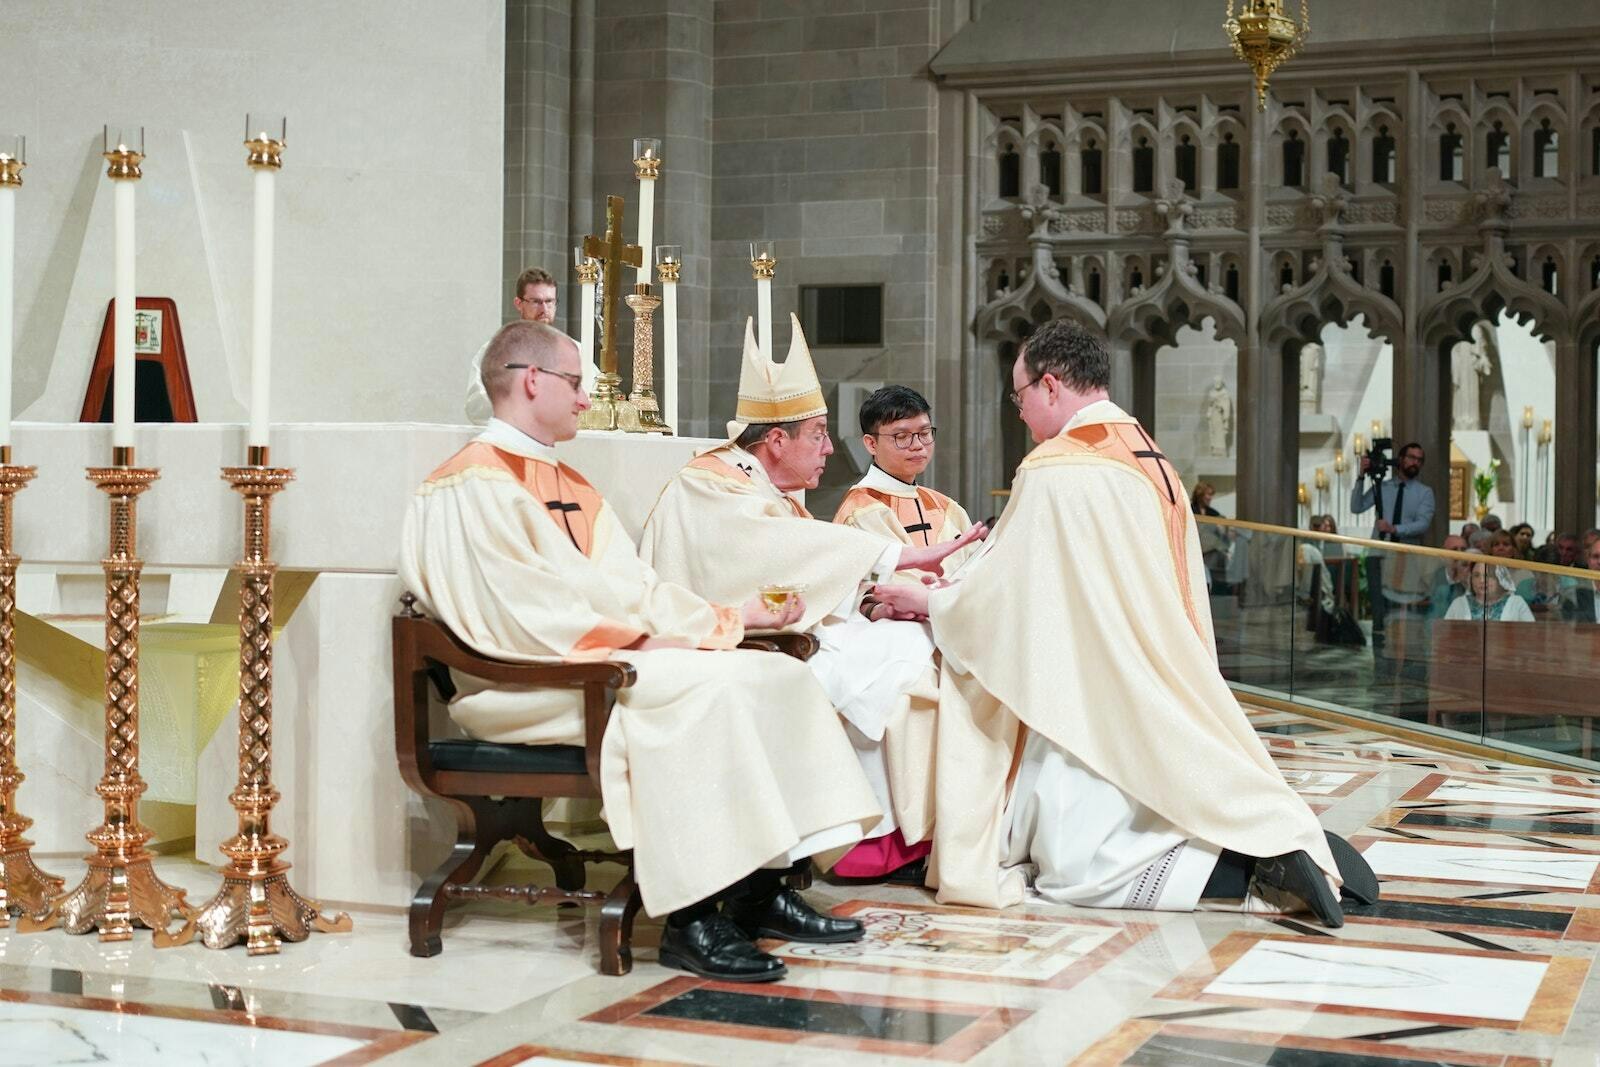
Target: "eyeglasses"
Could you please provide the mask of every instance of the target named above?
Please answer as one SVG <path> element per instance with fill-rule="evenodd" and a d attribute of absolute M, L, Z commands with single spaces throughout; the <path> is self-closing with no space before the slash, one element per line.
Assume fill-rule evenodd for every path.
<path fill-rule="evenodd" d="M 932 445 L 938 428 L 931 426 L 919 431 L 903 431 L 892 434 L 873 433 L 872 436 L 880 438 L 889 436 L 897 449 L 905 450 L 910 448 L 914 438 L 925 446 Z"/>
<path fill-rule="evenodd" d="M 575 391 L 582 390 L 582 374 L 573 374 L 554 370 L 527 363 L 512 362 L 501 365 L 506 369 L 530 369 L 536 372 L 549 374 L 564 379 Z"/>
<path fill-rule="evenodd" d="M 1014 406 L 1020 411 L 1022 407 L 1022 403 L 1021 394 L 1028 389 L 1042 381 L 1042 376 L 1033 379 L 1019 389 L 1011 391 L 1009 394 L 1010 399 Z"/>

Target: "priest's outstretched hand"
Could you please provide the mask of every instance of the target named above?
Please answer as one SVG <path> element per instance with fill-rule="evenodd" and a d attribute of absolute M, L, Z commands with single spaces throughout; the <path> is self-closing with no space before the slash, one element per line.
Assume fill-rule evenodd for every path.
<path fill-rule="evenodd" d="M 876 602 L 891 609 L 896 617 L 925 619 L 928 614 L 929 592 L 931 587 L 927 585 L 915 586 L 900 584 L 879 584 L 874 586 L 871 595 Z"/>
<path fill-rule="evenodd" d="M 764 599 L 759 594 L 745 603 L 741 609 L 741 618 L 746 631 L 782 630 L 799 621 L 804 613 L 804 602 L 802 597 L 797 595 L 790 597 L 783 608 L 776 611 L 768 607 Z"/>
<path fill-rule="evenodd" d="M 935 574 L 943 574 L 942 561 L 950 555 L 988 536 L 989 528 L 986 524 L 980 523 L 974 525 L 957 538 L 928 547 L 910 546 L 901 550 L 897 570 L 908 570 L 912 569 L 929 571 Z"/>

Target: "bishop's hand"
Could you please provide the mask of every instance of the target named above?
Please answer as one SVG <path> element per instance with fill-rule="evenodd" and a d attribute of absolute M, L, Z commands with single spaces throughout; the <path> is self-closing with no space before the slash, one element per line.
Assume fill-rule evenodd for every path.
<path fill-rule="evenodd" d="M 794 595 L 788 598 L 781 609 L 774 610 L 768 606 L 764 598 L 758 594 L 741 606 L 741 618 L 746 631 L 767 630 L 781 630 L 798 622 L 804 614 L 804 602 L 802 596 Z"/>
<path fill-rule="evenodd" d="M 887 607 L 894 613 L 893 617 L 897 619 L 924 619 L 928 618 L 929 594 L 929 587 L 904 584 L 878 584 L 873 587 L 871 596 L 879 604 Z"/>
<path fill-rule="evenodd" d="M 950 555 L 988 536 L 990 527 L 980 522 L 971 527 L 958 538 L 928 547 L 913 546 L 902 549 L 896 570 L 918 569 L 943 574 L 942 561 Z"/>

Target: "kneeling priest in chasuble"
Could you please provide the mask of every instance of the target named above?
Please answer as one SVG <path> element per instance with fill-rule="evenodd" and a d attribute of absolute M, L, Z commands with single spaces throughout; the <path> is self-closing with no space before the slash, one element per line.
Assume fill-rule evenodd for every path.
<path fill-rule="evenodd" d="M 874 534 L 902 545 L 929 547 L 961 538 L 974 524 L 956 501 L 917 482 L 934 456 L 936 432 L 929 403 L 920 393 L 903 385 L 887 385 L 873 392 L 863 403 L 858 416 L 865 446 L 874 463 L 846 496 L 834 516 L 834 522 Z M 849 878 L 873 878 L 904 870 L 920 883 L 932 842 L 928 838 L 909 845 L 899 830 L 864 841 L 835 865 L 834 873 Z M 873 600 L 868 592 L 860 609 L 870 619 L 894 618 L 893 608 Z M 954 573 L 978 546 L 969 545 L 943 560 L 945 573 Z M 921 584 L 916 572 L 899 571 L 893 580 Z"/>
<path fill-rule="evenodd" d="M 1003 908 L 1021 901 L 1027 883 L 1049 901 L 1095 907 L 1190 910 L 1204 898 L 1240 899 L 1246 909 L 1313 912 L 1329 927 L 1343 924 L 1337 888 L 1362 901 L 1376 899 L 1377 880 L 1348 842 L 1324 833 L 1306 803 L 1286 784 L 1218 670 L 1197 529 L 1176 472 L 1138 422 L 1108 400 L 1109 354 L 1102 341 L 1075 324 L 1057 320 L 1034 333 L 1013 365 L 1013 396 L 1037 446 L 1017 471 L 1009 505 L 991 536 L 957 581 L 934 588 L 881 584 L 873 595 L 903 612 L 927 612 L 943 659 L 936 774 L 938 816 L 928 878 L 943 902 Z"/>
<path fill-rule="evenodd" d="M 431 475 L 415 497 L 402 540 L 401 575 L 426 610 L 479 652 L 512 661 L 622 659 L 637 667 L 637 683 L 620 691 L 603 742 L 601 786 L 607 822 L 619 848 L 632 849 L 645 910 L 668 918 L 659 953 L 662 964 L 710 977 L 751 982 L 783 976 L 784 964 L 754 947 L 755 936 L 831 942 L 859 939 L 860 923 L 821 916 L 781 882 L 782 872 L 801 858 L 854 845 L 882 814 L 831 704 L 804 664 L 776 653 L 737 650 L 746 628 L 778 629 L 797 620 L 804 603 L 774 613 L 754 597 L 739 608 L 724 607 L 657 578 L 604 500 L 576 471 L 558 461 L 553 444 L 575 437 L 579 413 L 587 408 L 576 343 L 547 324 L 515 322 L 499 330 L 485 355 L 484 383 L 496 413 L 484 432 Z M 576 694 L 496 688 L 463 676 L 449 712 L 473 738 L 501 743 L 582 744 L 585 723 Z"/>
<path fill-rule="evenodd" d="M 747 323 L 736 420 L 729 424 L 730 441 L 692 460 L 667 484 L 645 524 L 640 552 L 663 579 L 678 582 L 713 600 L 739 602 L 765 586 L 803 586 L 808 606 L 797 626 L 818 636 L 820 648 L 809 664 L 846 724 L 861 764 L 880 799 L 882 818 L 867 836 L 880 839 L 900 829 L 903 842 L 923 841 L 932 829 L 932 748 L 938 685 L 932 641 L 925 625 L 909 619 L 872 621 L 860 609 L 865 589 L 903 569 L 937 571 L 942 560 L 983 534 L 976 529 L 958 540 L 931 546 L 902 545 L 865 532 L 814 519 L 791 493 L 816 487 L 833 447 L 827 430 L 827 406 L 798 322 L 794 320 L 789 357 L 780 366 L 762 354 Z"/>

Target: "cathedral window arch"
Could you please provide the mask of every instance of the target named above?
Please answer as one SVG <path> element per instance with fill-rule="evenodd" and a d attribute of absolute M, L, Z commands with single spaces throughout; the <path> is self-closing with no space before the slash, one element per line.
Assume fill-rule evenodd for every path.
<path fill-rule="evenodd" d="M 1155 153 L 1154 140 L 1150 135 L 1141 133 L 1134 137 L 1132 155 L 1132 191 L 1138 193 L 1150 193 L 1154 191 L 1155 183 Z"/>
<path fill-rule="evenodd" d="M 1372 140 L 1372 180 L 1374 184 L 1391 185 L 1397 182 L 1398 151 L 1398 142 L 1389 124 L 1380 124 Z"/>
<path fill-rule="evenodd" d="M 1463 182 L 1466 174 L 1466 152 L 1465 137 L 1455 122 L 1448 122 L 1438 137 L 1439 166 L 1438 175 L 1440 182 Z"/>
<path fill-rule="evenodd" d="M 1285 187 L 1296 188 L 1304 188 L 1306 176 L 1306 142 L 1301 139 L 1300 132 L 1297 128 L 1290 128 L 1281 143 L 1282 183 Z"/>
<path fill-rule="evenodd" d="M 1174 172 L 1177 179 L 1182 182 L 1186 191 L 1195 192 L 1199 185 L 1199 153 L 1196 135 L 1181 132 L 1174 147 Z"/>
<path fill-rule="evenodd" d="M 1216 176 L 1215 185 L 1218 190 L 1232 191 L 1239 190 L 1242 184 L 1242 171 L 1241 162 L 1242 154 L 1240 142 L 1232 131 L 1225 131 L 1217 146 L 1216 159 Z"/>
<path fill-rule="evenodd" d="M 998 162 L 999 166 L 998 177 L 998 195 L 1004 199 L 1019 199 L 1021 194 L 1021 170 L 1022 158 L 1015 144 L 1008 141 L 1003 147 Z"/>
<path fill-rule="evenodd" d="M 1351 183 L 1351 141 L 1343 126 L 1335 124 L 1327 143 L 1327 171 L 1335 176 L 1341 185 L 1348 187 Z"/>
<path fill-rule="evenodd" d="M 1396 273 L 1392 259 L 1387 258 L 1382 261 L 1378 274 L 1379 291 L 1391 299 L 1395 299 L 1396 287 Z"/>
<path fill-rule="evenodd" d="M 1496 118 L 1491 123 L 1484 139 L 1485 169 L 1498 169 L 1505 180 L 1513 180 L 1515 176 L 1511 134 L 1507 131 L 1505 120 Z"/>
<path fill-rule="evenodd" d="M 1060 200 L 1063 192 L 1063 159 L 1059 141 L 1053 136 L 1048 136 L 1043 139 L 1039 156 L 1039 180 L 1047 188 L 1050 197 Z"/>
<path fill-rule="evenodd" d="M 1532 177 L 1555 179 L 1560 177 L 1560 135 L 1550 116 L 1540 117 L 1538 126 L 1534 128 L 1532 138 Z"/>
<path fill-rule="evenodd" d="M 1102 147 L 1103 141 L 1099 136 L 1092 134 L 1085 138 L 1079 153 L 1081 186 L 1082 195 L 1098 197 L 1104 195 L 1104 152 Z"/>
<path fill-rule="evenodd" d="M 1544 291 L 1553 295 L 1558 295 L 1559 288 L 1560 266 L 1557 258 L 1554 253 L 1547 253 L 1540 264 L 1539 273 L 1540 286 Z"/>

